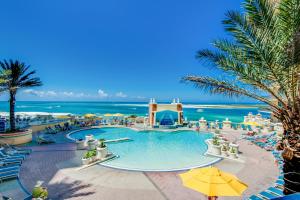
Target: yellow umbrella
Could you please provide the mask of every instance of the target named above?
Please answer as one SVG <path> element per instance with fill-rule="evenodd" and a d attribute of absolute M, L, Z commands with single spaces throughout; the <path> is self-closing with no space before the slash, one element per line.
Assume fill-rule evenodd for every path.
<path fill-rule="evenodd" d="M 243 124 L 253 126 L 263 126 L 261 125 L 256 122 L 243 122 Z"/>
<path fill-rule="evenodd" d="M 115 114 L 112 116 L 120 117 L 125 116 L 123 114 L 119 113 Z"/>
<path fill-rule="evenodd" d="M 193 169 L 185 173 L 179 175 L 183 182 L 183 185 L 187 187 L 202 193 L 208 196 L 240 196 L 248 186 L 240 181 L 237 177 L 231 174 L 222 171 L 215 167 L 207 167 L 205 168 Z"/>
<path fill-rule="evenodd" d="M 97 116 L 94 114 L 85 114 L 84 117 L 87 118 L 93 118 Z"/>

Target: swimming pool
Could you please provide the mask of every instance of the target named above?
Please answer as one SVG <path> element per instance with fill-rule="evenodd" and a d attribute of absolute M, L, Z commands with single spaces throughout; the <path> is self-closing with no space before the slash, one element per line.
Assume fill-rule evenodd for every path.
<path fill-rule="evenodd" d="M 107 127 L 102 128 L 83 130 L 72 133 L 68 136 L 74 139 L 84 139 L 86 135 L 92 134 L 97 139 L 103 138 L 107 140 L 129 137 L 132 141 L 113 143 L 108 143 L 108 150 L 119 156 L 119 158 L 102 163 L 102 165 L 114 168 L 143 171 L 172 171 L 188 169 L 213 164 L 221 159 L 204 155 L 207 149 L 207 145 L 205 144 L 205 140 L 211 138 L 212 134 L 208 133 L 191 131 L 172 131 L 168 132 L 162 131 L 138 131 L 128 128 L 118 128 Z"/>

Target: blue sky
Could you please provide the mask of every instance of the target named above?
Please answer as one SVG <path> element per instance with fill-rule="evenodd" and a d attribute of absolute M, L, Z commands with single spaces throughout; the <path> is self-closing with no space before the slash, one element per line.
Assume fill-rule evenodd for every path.
<path fill-rule="evenodd" d="M 215 38 L 226 37 L 221 22 L 227 10 L 241 10 L 241 0 L 192 0 L 188 1 L 172 0 L 111 0 L 107 1 L 91 0 L 50 0 L 46 1 L 34 0 L 21 1 L 12 0 L 0 2 L 0 19 L 1 23 L 0 40 L 0 59 L 19 59 L 31 65 L 43 82 L 45 86 L 21 91 L 18 96 L 18 100 L 73 100 L 118 101 L 144 101 L 151 97 L 161 100 L 167 100 L 178 96 L 185 101 L 209 102 L 208 101 L 220 102 L 229 100 L 220 96 L 211 96 L 203 93 L 189 85 L 180 83 L 180 78 L 185 75 L 194 74 L 221 76 L 218 72 L 205 67 L 195 59 L 195 52 L 200 49 L 210 47 L 210 42 Z M 1 101 L 8 98 L 4 95 L 0 96 Z M 233 102 L 247 101 L 234 99 Z"/>

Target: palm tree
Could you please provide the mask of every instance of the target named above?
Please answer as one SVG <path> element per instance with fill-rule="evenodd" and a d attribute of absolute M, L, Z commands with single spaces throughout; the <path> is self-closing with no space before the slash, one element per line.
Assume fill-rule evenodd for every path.
<path fill-rule="evenodd" d="M 30 66 L 28 66 L 24 63 L 17 60 L 13 61 L 14 60 L 3 60 L 5 61 L 0 61 L 0 66 L 5 75 L 5 81 L 3 81 L 1 85 L 1 89 L 4 91 L 8 91 L 9 92 L 10 114 L 10 129 L 11 133 L 16 131 L 15 116 L 15 99 L 18 89 L 24 88 L 28 88 L 42 85 L 42 83 L 39 78 L 35 77 L 31 77 L 37 72 L 33 71 L 29 71 Z"/>
<path fill-rule="evenodd" d="M 284 166 L 283 170 L 285 174 L 284 194 L 288 194 L 300 191 L 300 187 L 294 182 L 299 182 L 300 162 L 300 144 L 299 140 L 300 136 L 300 0 L 280 0 L 276 1 L 264 0 L 246 0 L 243 4 L 244 12 L 228 11 L 223 22 L 225 29 L 231 36 L 227 39 L 219 39 L 213 41 L 214 50 L 208 49 L 201 50 L 197 53 L 196 57 L 202 61 L 206 61 L 219 72 L 227 74 L 226 79 L 215 78 L 204 76 L 187 76 L 182 78 L 184 82 L 191 83 L 201 89 L 208 91 L 213 94 L 221 94 L 229 96 L 245 96 L 255 99 L 268 105 L 275 117 L 283 124 L 284 130 L 283 140 L 279 142 L 278 149 L 283 150 Z"/>

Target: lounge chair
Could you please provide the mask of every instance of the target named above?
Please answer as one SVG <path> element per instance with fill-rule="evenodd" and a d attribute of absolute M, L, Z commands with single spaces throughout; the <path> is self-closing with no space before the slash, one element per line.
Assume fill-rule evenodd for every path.
<path fill-rule="evenodd" d="M 2 181 L 11 179 L 19 177 L 18 176 L 18 172 L 16 169 L 15 171 L 11 171 L 3 173 L 0 173 L 0 180 L 2 183 Z"/>
<path fill-rule="evenodd" d="M 248 199 L 251 200 L 262 200 L 264 199 L 260 197 L 255 195 L 250 196 Z"/>
<path fill-rule="evenodd" d="M 9 167 L 4 167 L 0 168 L 0 174 L 12 171 L 18 171 L 19 173 L 20 167 L 21 166 L 7 166 Z"/>
<path fill-rule="evenodd" d="M 33 151 L 30 149 L 25 149 L 13 146 L 6 143 L 2 143 L 5 145 L 3 145 L 6 151 L 10 151 L 18 154 L 25 154 L 27 155 L 31 153 Z"/>
<path fill-rule="evenodd" d="M 258 194 L 263 197 L 265 199 L 272 199 L 278 197 L 277 195 L 273 195 L 273 194 L 266 192 L 268 191 L 264 191 Z"/>
<path fill-rule="evenodd" d="M 267 189 L 269 192 L 275 195 L 280 196 L 284 196 L 283 191 L 280 189 L 273 187 L 271 187 Z"/>
<path fill-rule="evenodd" d="M 55 143 L 55 140 L 52 138 L 48 136 L 44 135 L 40 135 L 39 137 L 38 135 L 36 139 L 38 144 L 48 144 Z"/>
<path fill-rule="evenodd" d="M 7 154 L 3 151 L 0 150 L 0 158 L 16 159 L 20 159 L 24 160 L 25 158 L 25 156 L 21 154 L 15 154 L 11 155 Z"/>
<path fill-rule="evenodd" d="M 16 166 L 20 167 L 20 164 L 16 163 L 16 164 L 13 163 L 8 165 L 4 165 L 4 164 L 0 162 L 0 169 L 6 168 L 9 167 L 18 167 Z"/>
<path fill-rule="evenodd" d="M 0 159 L 0 166 L 6 166 L 15 165 L 16 164 L 21 165 L 22 161 L 21 160 L 7 159 Z"/>

